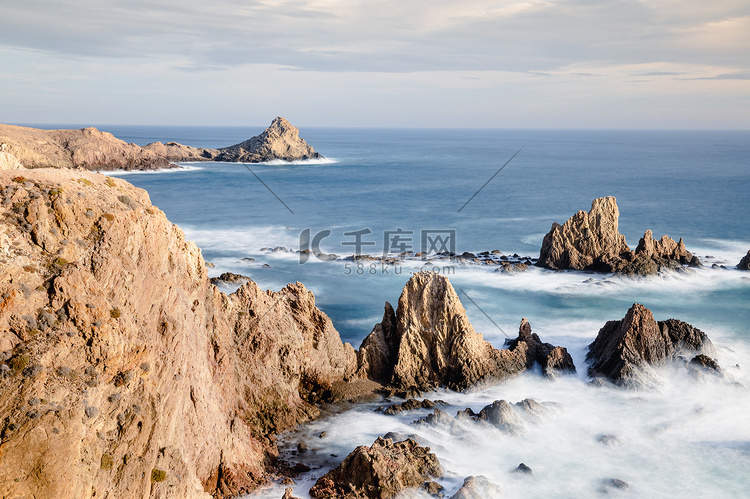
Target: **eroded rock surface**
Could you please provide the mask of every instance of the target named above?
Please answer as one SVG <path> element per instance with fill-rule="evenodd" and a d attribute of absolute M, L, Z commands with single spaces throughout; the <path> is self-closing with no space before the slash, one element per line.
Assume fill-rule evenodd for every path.
<path fill-rule="evenodd" d="M 327 398 L 332 383 L 342 383 L 356 371 L 356 355 L 351 346 L 342 343 L 329 318 L 315 307 L 314 297 L 301 283 L 291 284 L 278 292 L 263 291 L 251 280 L 230 296 L 210 284 L 200 250 L 150 202 L 147 194 L 124 181 L 85 171 L 37 169 L 24 171 L 22 180 L 15 171 L 0 172 L 2 202 L 0 206 L 0 343 L 0 497 L 177 497 L 181 498 L 230 497 L 249 491 L 266 478 L 266 468 L 278 453 L 268 434 L 289 428 L 316 415 L 315 401 Z"/>
<path fill-rule="evenodd" d="M 681 238 L 678 243 L 665 235 L 659 240 L 654 240 L 651 230 L 647 230 L 634 251 L 629 248 L 623 235 L 618 232 L 619 210 L 614 197 L 604 197 L 593 200 L 589 213 L 581 210 L 563 224 L 553 223 L 551 230 L 544 238 L 537 266 L 558 270 L 569 269 L 602 272 L 614 272 L 625 275 L 653 275 L 664 269 L 674 269 L 685 265 L 700 266 L 700 260 L 688 252 Z"/>
<path fill-rule="evenodd" d="M 240 162 L 255 163 L 277 159 L 289 161 L 295 160 L 320 158 L 321 156 L 299 136 L 299 129 L 290 124 L 287 120 L 278 116 L 264 132 L 241 143 L 228 147 L 219 149 L 218 153 L 213 159 L 217 161 Z"/>
<path fill-rule="evenodd" d="M 23 165 L 11 154 L 7 152 L 0 151 L 0 170 L 13 170 L 24 169 Z"/>
<path fill-rule="evenodd" d="M 457 390 L 464 390 L 482 383 L 496 382 L 526 370 L 537 356 L 530 352 L 530 345 L 539 348 L 530 336 L 528 341 L 516 341 L 509 349 L 497 350 L 473 329 L 454 289 L 447 278 L 434 272 L 419 272 L 409 279 L 399 299 L 397 313 L 387 303 L 383 321 L 364 340 L 358 353 L 359 374 L 384 384 L 400 388 L 430 389 L 442 386 Z M 551 369 L 562 365 L 553 358 Z"/>
<path fill-rule="evenodd" d="M 319 479 L 309 492 L 312 498 L 360 498 L 383 499 L 396 497 L 402 490 L 419 487 L 433 478 L 442 477 L 443 472 L 437 457 L 431 453 L 429 448 L 420 446 L 412 438 L 396 443 L 389 439 L 378 437 L 371 447 L 363 446 L 358 447 L 344 459 L 340 465 Z"/>
<path fill-rule="evenodd" d="M 658 365 L 675 358 L 678 354 L 686 352 L 698 352 L 712 353 L 713 345 L 705 333 L 682 321 L 672 319 L 656 322 L 650 310 L 637 302 L 628 311 L 622 320 L 609 321 L 600 330 L 595 340 L 589 347 L 587 359 L 590 363 L 588 374 L 593 377 L 605 377 L 618 384 L 639 387 L 638 374 L 639 368 L 648 365 Z"/>

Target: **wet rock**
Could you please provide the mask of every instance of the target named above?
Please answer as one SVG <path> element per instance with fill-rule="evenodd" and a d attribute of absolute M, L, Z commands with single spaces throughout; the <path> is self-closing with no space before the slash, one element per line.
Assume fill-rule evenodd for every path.
<path fill-rule="evenodd" d="M 436 403 L 428 399 L 424 399 L 420 401 L 413 398 L 399 404 L 394 404 L 384 410 L 383 413 L 387 415 L 394 415 L 399 414 L 405 411 L 410 411 L 420 409 L 431 409 L 436 407 Z"/>
<path fill-rule="evenodd" d="M 242 275 L 229 272 L 225 272 L 218 277 L 211 278 L 210 280 L 212 284 L 217 285 L 221 283 L 239 284 L 249 282 L 251 279 L 248 277 Z"/>
<path fill-rule="evenodd" d="M 750 249 L 747 254 L 742 258 L 736 267 L 737 269 L 741 270 L 750 271 Z"/>
<path fill-rule="evenodd" d="M 465 477 L 463 485 L 450 499 L 493 499 L 500 498 L 503 492 L 501 487 L 493 483 L 483 475 Z"/>
<path fill-rule="evenodd" d="M 542 371 L 545 376 L 553 377 L 559 374 L 570 373 L 575 373 L 576 369 L 572 359 L 566 348 L 542 342 L 540 338 L 536 333 L 532 333 L 530 324 L 526 318 L 522 318 L 519 328 L 519 336 L 508 344 L 511 349 L 515 349 L 520 342 L 526 343 L 526 367 L 531 368 L 536 362 L 542 367 Z"/>
<path fill-rule="evenodd" d="M 493 426 L 506 433 L 514 435 L 521 434 L 524 430 L 524 424 L 518 416 L 512 406 L 506 400 L 499 400 L 483 408 L 477 416 L 478 421 L 483 421 Z"/>
<path fill-rule="evenodd" d="M 302 454 L 307 452 L 308 451 L 308 447 L 306 443 L 304 441 L 300 441 L 296 446 L 298 453 Z"/>
<path fill-rule="evenodd" d="M 720 366 L 716 360 L 704 354 L 699 354 L 691 359 L 689 364 L 691 367 L 698 368 L 704 371 L 713 373 L 714 374 L 721 375 L 722 371 Z"/>
<path fill-rule="evenodd" d="M 593 377 L 605 377 L 620 385 L 638 387 L 642 384 L 637 378 L 639 368 L 648 365 L 658 365 L 675 358 L 680 353 L 688 351 L 711 351 L 713 347 L 706 334 L 686 323 L 673 319 L 657 323 L 649 309 L 640 304 L 634 304 L 628 311 L 625 317 L 621 320 L 607 322 L 600 330 L 594 342 L 589 345 L 589 351 L 586 358 L 590 363 L 588 374 Z"/>
<path fill-rule="evenodd" d="M 525 464 L 524 463 L 520 463 L 517 468 L 514 469 L 513 472 L 516 473 L 524 474 L 533 475 L 533 472 L 531 468 Z"/>
<path fill-rule="evenodd" d="M 427 416 L 416 421 L 415 423 L 420 424 L 426 424 L 432 426 L 441 426 L 450 428 L 456 423 L 455 419 L 446 412 L 439 408 L 435 408 L 432 413 L 428 414 Z"/>
<path fill-rule="evenodd" d="M 443 491 L 445 490 L 443 486 L 437 482 L 433 481 L 429 481 L 422 484 L 420 488 L 421 489 L 431 496 L 440 498 L 444 497 Z"/>
<path fill-rule="evenodd" d="M 287 487 L 281 499 L 301 499 L 298 497 L 293 495 L 293 488 L 289 487 Z"/>
<path fill-rule="evenodd" d="M 606 434 L 607 435 L 602 435 L 596 440 L 600 443 L 605 446 L 618 446 L 623 445 L 618 437 L 614 435 Z"/>
<path fill-rule="evenodd" d="M 429 452 L 429 448 L 422 447 L 410 439 L 398 443 L 379 437 L 371 447 L 360 446 L 345 458 L 340 465 L 319 479 L 309 492 L 312 498 L 389 498 L 395 496 L 404 489 L 419 487 L 425 482 L 443 475 L 442 469 L 435 455 Z"/>
<path fill-rule="evenodd" d="M 626 491 L 630 490 L 630 485 L 626 481 L 616 478 L 610 478 L 602 480 L 602 492 L 607 493 L 607 489 L 613 489 L 617 490 Z"/>

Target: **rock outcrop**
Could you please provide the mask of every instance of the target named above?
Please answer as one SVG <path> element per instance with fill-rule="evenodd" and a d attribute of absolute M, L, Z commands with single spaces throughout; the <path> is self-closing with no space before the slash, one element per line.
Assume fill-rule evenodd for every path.
<path fill-rule="evenodd" d="M 7 152 L 0 151 L 0 170 L 15 170 L 24 168 L 22 164 L 11 154 Z"/>
<path fill-rule="evenodd" d="M 544 376 L 553 377 L 558 374 L 571 373 L 575 373 L 576 369 L 572 359 L 566 348 L 542 342 L 537 333 L 532 333 L 530 324 L 526 318 L 522 318 L 518 337 L 510 343 L 510 349 L 514 350 L 519 342 L 525 343 L 527 347 L 526 354 L 527 356 L 526 367 L 531 368 L 536 362 L 540 365 Z"/>
<path fill-rule="evenodd" d="M 466 477 L 462 486 L 450 499 L 500 499 L 503 495 L 503 491 L 501 487 L 493 483 L 486 477 L 482 475 Z"/>
<path fill-rule="evenodd" d="M 536 266 L 557 270 L 569 269 L 602 272 L 614 272 L 625 275 L 653 275 L 663 269 L 673 269 L 685 265 L 700 266 L 700 260 L 688 252 L 681 238 L 678 243 L 665 235 L 659 241 L 654 240 L 651 230 L 646 231 L 635 251 L 630 250 L 623 235 L 618 231 L 619 211 L 614 196 L 595 199 L 588 213 L 581 210 L 562 225 L 554 222 L 550 231 L 544 238 Z"/>
<path fill-rule="evenodd" d="M 648 365 L 659 365 L 675 358 L 679 353 L 694 352 L 712 353 L 713 345 L 705 333 L 682 321 L 672 319 L 656 322 L 650 310 L 637 302 L 628 311 L 622 320 L 609 321 L 600 330 L 594 342 L 590 344 L 587 359 L 590 363 L 588 374 L 593 377 L 604 377 L 620 385 L 636 387 L 641 385 L 638 375 L 641 368 Z"/>
<path fill-rule="evenodd" d="M 3 169 L 4 153 L 16 158 L 25 168 L 70 168 L 81 167 L 91 170 L 146 170 L 173 167 L 175 162 L 214 161 L 247 162 L 253 163 L 278 159 L 287 161 L 323 157 L 299 137 L 299 130 L 283 118 L 277 117 L 264 132 L 242 143 L 220 149 L 196 148 L 173 142 L 164 143 L 156 142 L 141 147 L 133 143 L 127 143 L 108 133 L 92 127 L 67 130 L 47 130 L 9 125 L 0 125 L 0 170 Z"/>
<path fill-rule="evenodd" d="M 555 348 L 542 343 L 536 335 L 525 337 L 514 342 L 509 349 L 497 350 L 473 329 L 455 291 L 447 278 L 434 272 L 420 272 L 413 275 L 407 283 L 399 299 L 397 312 L 386 302 L 384 318 L 364 340 L 358 353 L 359 375 L 396 388 L 430 389 L 442 386 L 457 390 L 464 390 L 482 383 L 496 382 L 526 370 L 540 357 L 551 364 L 546 370 L 566 367 L 569 357 L 564 350 L 552 352 Z M 564 360 L 555 360 L 558 354 Z"/>
<path fill-rule="evenodd" d="M 382 499 L 396 497 L 402 490 L 419 487 L 433 478 L 440 478 L 443 474 L 439 461 L 429 448 L 420 446 L 414 440 L 410 439 L 395 443 L 390 439 L 378 438 L 371 447 L 363 446 L 358 447 L 344 459 L 340 465 L 319 479 L 309 492 L 312 498 L 359 498 Z"/>
<path fill-rule="evenodd" d="M 295 160 L 320 158 L 321 156 L 299 136 L 299 129 L 290 124 L 287 120 L 278 116 L 264 132 L 241 143 L 228 147 L 220 149 L 214 160 L 217 161 L 257 163 L 277 159 L 289 161 Z"/>
<path fill-rule="evenodd" d="M 0 497 L 177 497 L 184 498 L 233 497 L 250 490 L 263 480 L 278 451 L 267 434 L 287 429 L 316 415 L 315 401 L 327 398 L 332 383 L 341 383 L 355 373 L 356 355 L 351 346 L 342 343 L 329 318 L 315 307 L 314 296 L 300 283 L 289 285 L 279 292 L 262 291 L 252 280 L 228 297 L 210 284 L 200 250 L 150 202 L 147 194 L 124 181 L 85 171 L 40 169 L 0 174 L 0 337 Z"/>
<path fill-rule="evenodd" d="M 747 254 L 741 259 L 736 268 L 740 270 L 750 271 L 750 249 Z"/>

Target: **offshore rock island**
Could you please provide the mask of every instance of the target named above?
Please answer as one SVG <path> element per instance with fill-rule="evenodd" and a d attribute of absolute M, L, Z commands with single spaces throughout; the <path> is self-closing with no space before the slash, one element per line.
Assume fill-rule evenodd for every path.
<path fill-rule="evenodd" d="M 149 170 L 173 167 L 175 162 L 213 161 L 254 163 L 275 160 L 291 161 L 305 159 L 314 159 L 323 157 L 299 137 L 299 130 L 282 117 L 276 117 L 266 130 L 259 135 L 239 144 L 220 149 L 196 148 L 172 142 L 167 143 L 155 142 L 142 147 L 119 139 L 110 134 L 92 127 L 68 130 L 45 130 L 9 125 L 0 125 L 0 169 L 6 169 L 3 165 L 20 165 L 26 168 L 73 168 L 80 167 L 91 170 Z"/>

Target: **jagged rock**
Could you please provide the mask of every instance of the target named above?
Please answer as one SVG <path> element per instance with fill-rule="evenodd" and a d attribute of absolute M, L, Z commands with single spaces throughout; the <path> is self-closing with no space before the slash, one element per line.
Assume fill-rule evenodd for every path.
<path fill-rule="evenodd" d="M 7 152 L 0 151 L 0 170 L 13 170 L 24 169 L 23 165 L 11 154 Z"/>
<path fill-rule="evenodd" d="M 654 240 L 651 230 L 647 230 L 634 252 L 630 250 L 623 235 L 618 230 L 619 211 L 614 196 L 595 199 L 592 203 L 591 210 L 587 213 L 581 210 L 562 225 L 553 222 L 551 230 L 544 238 L 537 266 L 558 270 L 569 269 L 602 272 L 614 272 L 624 275 L 653 275 L 664 269 L 675 269 L 682 265 L 701 266 L 699 259 L 688 252 L 682 240 L 677 242 L 665 235 L 658 241 Z"/>
<path fill-rule="evenodd" d="M 712 351 L 713 347 L 705 333 L 684 322 L 673 319 L 658 322 L 654 320 L 652 312 L 642 305 L 635 303 L 622 320 L 607 322 L 600 330 L 594 342 L 589 345 L 589 351 L 586 358 L 591 364 L 588 372 L 591 377 L 605 377 L 621 385 L 638 386 L 637 373 L 639 368 L 645 365 L 658 365 L 673 359 L 681 352 Z"/>
<path fill-rule="evenodd" d="M 432 389 L 441 385 L 456 390 L 464 390 L 482 383 L 496 382 L 523 371 L 529 366 L 529 347 L 539 340 L 517 341 L 508 349 L 497 350 L 473 329 L 455 291 L 446 277 L 434 272 L 415 273 L 408 281 L 400 297 L 396 313 L 387 303 L 383 320 L 362 343 L 358 355 L 358 372 L 360 376 L 402 388 Z M 552 356 L 553 366 L 558 369 L 557 356 L 565 357 L 562 351 Z"/>
<path fill-rule="evenodd" d="M 282 117 L 276 117 L 264 132 L 241 143 L 228 147 L 220 149 L 214 160 L 219 161 L 256 163 L 276 159 L 289 161 L 302 159 L 321 158 L 320 154 L 299 137 L 299 130 Z"/>
<path fill-rule="evenodd" d="M 750 249 L 747 254 L 742 258 L 736 267 L 737 269 L 741 270 L 750 271 Z"/>
<path fill-rule="evenodd" d="M 477 416 L 477 420 L 484 421 L 504 432 L 511 434 L 521 434 L 524 430 L 524 424 L 518 416 L 512 406 L 504 400 L 499 400 L 483 408 Z"/>
<path fill-rule="evenodd" d="M 281 499 L 301 499 L 298 497 L 293 495 L 294 492 L 292 487 L 287 487 Z"/>
<path fill-rule="evenodd" d="M 395 444 L 392 440 L 379 437 L 371 447 L 363 446 L 358 447 L 344 459 L 340 465 L 319 479 L 309 492 L 312 498 L 363 498 L 382 499 L 394 497 L 405 489 L 415 488 L 432 479 L 442 477 L 443 471 L 437 458 L 428 448 L 419 446 L 414 440 L 410 439 Z"/>
<path fill-rule="evenodd" d="M 524 474 L 533 475 L 533 472 L 531 468 L 524 463 L 520 463 L 517 468 L 516 468 L 512 471 L 515 473 L 520 473 Z"/>
<path fill-rule="evenodd" d="M 450 499 L 493 499 L 500 498 L 503 492 L 501 487 L 493 483 L 483 475 L 465 477 L 463 485 Z"/>
<path fill-rule="evenodd" d="M 384 410 L 382 414 L 389 415 L 394 415 L 399 414 L 405 411 L 410 411 L 418 409 L 431 409 L 436 407 L 436 403 L 428 399 L 424 399 L 420 401 L 412 398 L 402 403 L 393 404 Z"/>
<path fill-rule="evenodd" d="M 229 272 L 224 272 L 219 277 L 215 277 L 210 279 L 211 283 L 215 285 L 222 283 L 227 283 L 234 284 L 247 282 L 251 280 L 249 277 Z"/>
<path fill-rule="evenodd" d="M 522 318 L 519 328 L 519 332 L 518 337 L 510 342 L 510 349 L 516 348 L 519 342 L 525 343 L 527 347 L 526 353 L 527 357 L 526 364 L 526 368 L 531 368 L 536 361 L 542 367 L 542 371 L 545 376 L 552 377 L 561 373 L 575 373 L 576 369 L 572 359 L 566 348 L 542 342 L 537 334 L 532 332 L 530 324 L 526 318 Z"/>
<path fill-rule="evenodd" d="M 614 489 L 624 491 L 630 490 L 630 485 L 626 481 L 616 478 L 611 478 L 607 479 L 602 479 L 602 492 L 606 494 L 608 489 Z"/>
<path fill-rule="evenodd" d="M 691 366 L 720 375 L 722 371 L 720 366 L 716 360 L 704 354 L 700 354 L 691 359 L 689 365 Z"/>
<path fill-rule="evenodd" d="M 420 488 L 432 497 L 436 497 L 440 498 L 444 497 L 443 491 L 445 490 L 443 486 L 437 482 L 434 481 L 424 482 Z"/>
<path fill-rule="evenodd" d="M 152 496 L 189 498 L 234 497 L 250 491 L 266 478 L 266 467 L 279 453 L 268 434 L 289 429 L 319 413 L 313 402 L 328 396 L 331 386 L 355 375 L 356 357 L 353 347 L 342 343 L 329 318 L 315 306 L 314 296 L 300 283 L 290 284 L 278 292 L 263 291 L 251 280 L 229 296 L 211 285 L 199 249 L 149 201 L 147 193 L 123 181 L 87 171 L 35 169 L 22 172 L 27 182 L 12 182 L 17 172 L 0 172 L 0 184 L 10 186 L 11 205 L 0 204 L 0 248 L 7 248 L 0 271 L 0 350 L 9 369 L 0 384 L 0 497 L 89 497 L 94 490 L 125 498 Z M 47 401 L 30 411 L 27 401 L 32 397 Z M 124 195 L 133 201 L 129 207 L 119 199 Z M 160 481 L 151 482 L 154 468 Z"/>

